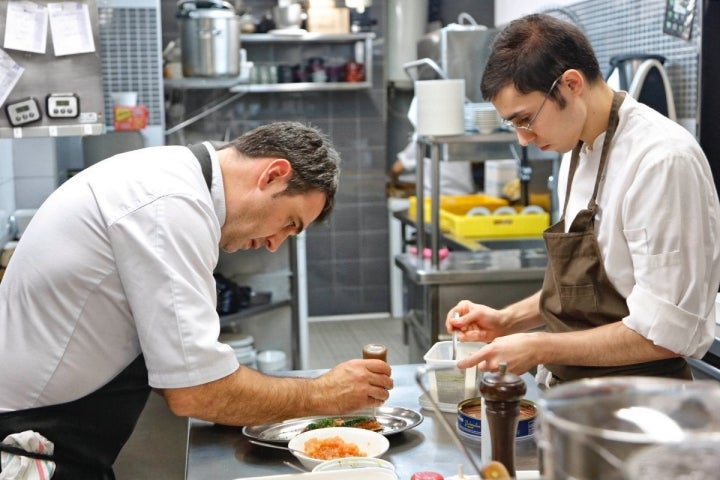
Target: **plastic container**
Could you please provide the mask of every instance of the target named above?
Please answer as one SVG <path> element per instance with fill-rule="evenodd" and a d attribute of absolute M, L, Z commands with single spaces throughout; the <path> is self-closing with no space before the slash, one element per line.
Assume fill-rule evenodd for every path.
<path fill-rule="evenodd" d="M 440 213 L 440 219 L 441 229 L 458 237 L 473 238 L 501 238 L 524 237 L 541 237 L 542 233 L 550 224 L 550 213 L 517 213 L 513 215 L 491 215 L 469 216 L 462 214 L 456 214 L 441 208 Z"/>
<path fill-rule="evenodd" d="M 451 404 L 454 411 L 462 400 L 478 396 L 477 382 L 479 380 L 476 367 L 463 370 L 456 368 L 456 360 L 452 360 L 452 341 L 442 341 L 434 344 L 423 357 L 427 365 L 434 367 L 442 367 L 442 370 L 432 370 L 428 372 L 429 391 L 433 399 L 440 404 Z M 481 342 L 460 342 L 458 346 L 457 359 L 464 358 L 480 348 L 485 344 Z"/>
<path fill-rule="evenodd" d="M 471 195 L 440 195 L 440 210 L 461 215 L 465 215 L 468 211 L 474 207 L 483 207 L 487 208 L 491 211 L 499 207 L 508 205 L 508 201 L 504 199 L 483 194 L 475 194 Z M 411 196 L 408 200 L 408 215 L 410 219 L 414 220 L 416 216 L 417 200 L 415 196 Z M 424 212 L 425 222 L 431 222 L 431 199 L 428 197 L 424 197 Z"/>
<path fill-rule="evenodd" d="M 110 95 L 114 105 L 121 106 L 136 106 L 137 104 L 138 93 L 136 92 L 126 91 L 128 92 L 111 92 Z"/>

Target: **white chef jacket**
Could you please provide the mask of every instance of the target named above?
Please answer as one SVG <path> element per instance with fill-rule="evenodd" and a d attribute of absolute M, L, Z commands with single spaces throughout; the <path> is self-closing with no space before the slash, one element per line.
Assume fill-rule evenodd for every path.
<path fill-rule="evenodd" d="M 600 185 L 595 229 L 605 269 L 612 284 L 627 300 L 629 315 L 622 320 L 626 326 L 659 345 L 684 356 L 702 357 L 713 341 L 715 329 L 715 300 L 720 282 L 720 207 L 710 168 L 703 152 L 692 135 L 673 121 L 627 95 L 619 112 L 619 124 L 612 143 L 605 175 Z M 572 185 L 565 220 L 567 230 L 580 209 L 586 208 L 593 191 L 605 133 L 595 140 L 591 148 L 583 147 Z M 558 190 L 559 206 L 564 204 L 571 155 L 565 155 L 560 168 Z"/>
<path fill-rule="evenodd" d="M 142 352 L 146 361 L 151 387 L 172 388 L 197 385 L 227 376 L 239 367 L 231 347 L 218 343 L 219 329 L 213 273 L 219 254 L 220 229 L 225 219 L 224 191 L 218 160 L 212 148 L 212 195 L 208 190 L 198 162 L 187 147 L 169 146 L 148 148 L 114 156 L 87 169 L 65 182 L 44 202 L 21 237 L 0 287 L 0 411 L 24 409 L 69 401 L 85 396 L 111 380 Z"/>

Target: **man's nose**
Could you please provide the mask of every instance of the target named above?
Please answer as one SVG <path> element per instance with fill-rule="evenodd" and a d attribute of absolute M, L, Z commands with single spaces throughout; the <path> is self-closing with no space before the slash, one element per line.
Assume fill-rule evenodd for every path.
<path fill-rule="evenodd" d="M 282 244 L 287 238 L 289 234 L 282 232 L 266 238 L 266 247 L 268 251 L 273 252 L 277 251 Z"/>
<path fill-rule="evenodd" d="M 521 129 L 517 128 L 516 132 L 520 145 L 524 147 L 528 146 L 534 138 L 535 134 L 531 130 Z"/>

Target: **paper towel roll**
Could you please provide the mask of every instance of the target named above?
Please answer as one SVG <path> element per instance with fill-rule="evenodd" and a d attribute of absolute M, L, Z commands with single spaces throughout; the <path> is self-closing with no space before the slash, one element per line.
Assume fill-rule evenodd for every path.
<path fill-rule="evenodd" d="M 417 133 L 421 135 L 437 136 L 452 135 L 460 135 L 464 133 L 464 111 L 465 83 L 464 79 L 445 79 L 441 80 L 424 80 L 415 82 L 415 95 L 417 102 Z"/>

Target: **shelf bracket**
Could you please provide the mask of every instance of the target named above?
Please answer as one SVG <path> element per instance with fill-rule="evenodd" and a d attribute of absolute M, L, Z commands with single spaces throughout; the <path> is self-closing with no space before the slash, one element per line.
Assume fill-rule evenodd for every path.
<path fill-rule="evenodd" d="M 198 113 L 174 126 L 167 129 L 164 133 L 167 136 L 179 131 L 200 120 L 231 103 L 235 102 L 238 99 L 246 94 L 246 92 L 237 92 L 239 93 L 234 93 L 224 99 L 220 99 L 214 104 L 204 109 Z"/>

